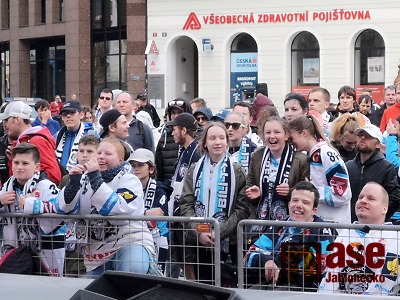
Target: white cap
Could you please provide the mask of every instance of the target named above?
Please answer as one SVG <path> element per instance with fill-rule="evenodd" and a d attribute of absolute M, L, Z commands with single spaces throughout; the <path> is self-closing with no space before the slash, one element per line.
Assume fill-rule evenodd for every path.
<path fill-rule="evenodd" d="M 150 162 L 153 166 L 155 163 L 154 153 L 149 150 L 144 148 L 139 148 L 132 153 L 129 158 L 128 161 L 137 161 L 143 163 Z"/>
<path fill-rule="evenodd" d="M 383 137 L 381 132 L 379 128 L 376 126 L 372 124 L 368 124 L 360 128 L 356 129 L 355 132 L 356 136 L 360 134 L 358 133 L 365 132 L 370 136 L 374 138 L 378 139 L 379 142 L 382 143 L 382 139 Z"/>
<path fill-rule="evenodd" d="M 0 121 L 7 119 L 10 117 L 20 117 L 23 119 L 27 119 L 28 121 L 31 117 L 31 113 L 32 111 L 30 106 L 25 103 L 21 101 L 13 101 L 9 103 L 5 109 L 4 113 L 0 114 Z"/>

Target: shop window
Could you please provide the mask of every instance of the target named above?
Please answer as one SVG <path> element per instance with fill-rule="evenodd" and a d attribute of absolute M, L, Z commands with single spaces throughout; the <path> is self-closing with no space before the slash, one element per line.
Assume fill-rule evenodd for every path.
<path fill-rule="evenodd" d="M 10 96 L 10 58 L 9 43 L 3 43 L 5 44 L 0 44 L 0 97 L 2 101 L 5 98 Z"/>
<path fill-rule="evenodd" d="M 320 81 L 320 58 L 319 43 L 315 36 L 311 33 L 305 31 L 298 34 L 293 40 L 291 50 L 291 75 L 292 91 L 296 92 L 296 88 L 307 87 L 310 89 L 319 85 Z"/>
<path fill-rule="evenodd" d="M 254 38 L 250 35 L 246 33 L 240 33 L 232 42 L 231 48 L 230 89 L 230 104 L 232 107 L 236 101 L 244 101 L 252 103 L 255 97 L 255 91 L 258 80 L 258 47 Z"/>
<path fill-rule="evenodd" d="M 354 83 L 357 93 L 357 98 L 366 89 L 370 91 L 372 90 L 372 96 L 375 102 L 379 104 L 383 100 L 384 96 L 385 72 L 385 44 L 381 35 L 376 30 L 368 29 L 360 33 L 355 42 L 354 63 Z"/>
<path fill-rule="evenodd" d="M 357 38 L 355 44 L 355 85 L 369 85 L 384 84 L 384 76 L 385 72 L 384 68 L 385 52 L 385 45 L 382 36 L 374 30 L 369 29 L 363 31 Z"/>
<path fill-rule="evenodd" d="M 1 29 L 9 29 L 10 27 L 10 0 L 1 0 L 0 5 L 1 5 L 0 10 L 1 16 L 0 14 Z"/>
<path fill-rule="evenodd" d="M 101 0 L 96 0 L 91 2 L 92 18 L 91 22 L 92 26 L 92 83 L 92 95 L 98 95 L 103 88 L 107 87 L 113 89 L 127 90 L 127 65 L 126 67 L 127 45 L 126 18 L 126 1 L 120 0 L 113 0 L 109 1 Z"/>
<path fill-rule="evenodd" d="M 61 38 L 59 39 L 48 39 L 38 40 L 31 43 L 30 55 L 31 91 L 32 96 L 47 99 L 53 99 L 56 94 L 65 95 L 65 40 Z"/>

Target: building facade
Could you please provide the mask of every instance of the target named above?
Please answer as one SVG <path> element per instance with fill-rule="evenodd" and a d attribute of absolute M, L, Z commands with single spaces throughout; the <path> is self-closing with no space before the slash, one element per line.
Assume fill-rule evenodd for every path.
<path fill-rule="evenodd" d="M 374 98 L 378 104 L 383 97 L 383 90 L 386 85 L 392 84 L 397 75 L 400 58 L 400 35 L 399 26 L 400 4 L 399 0 L 367 1 L 356 0 L 352 1 L 309 1 L 301 0 L 289 3 L 285 1 L 231 0 L 214 1 L 208 0 L 148 0 L 148 26 L 147 65 L 149 97 L 161 108 L 169 101 L 179 96 L 189 99 L 203 97 L 211 108 L 231 107 L 235 101 L 254 97 L 255 83 L 262 82 L 268 84 L 269 95 L 277 106 L 282 109 L 285 94 L 289 92 L 299 92 L 306 95 L 311 88 L 318 86 L 327 88 L 331 94 L 331 102 L 338 103 L 337 92 L 342 85 L 351 85 L 360 90 L 364 87 L 372 88 Z"/>
<path fill-rule="evenodd" d="M 106 88 L 128 90 L 134 94 L 144 91 L 146 79 L 145 59 L 146 35 L 146 0 L 0 0 L 0 98 L 10 97 L 39 97 L 51 101 L 57 93 L 67 100 L 71 94 L 76 94 L 79 101 L 86 105 L 93 105 L 102 89 Z"/>

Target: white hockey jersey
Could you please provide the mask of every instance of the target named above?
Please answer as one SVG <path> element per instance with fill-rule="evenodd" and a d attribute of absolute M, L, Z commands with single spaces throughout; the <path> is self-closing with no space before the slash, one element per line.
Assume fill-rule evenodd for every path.
<path fill-rule="evenodd" d="M 327 267 L 325 276 L 321 282 L 319 288 L 319 293 L 339 293 L 362 294 L 385 295 L 394 295 L 398 293 L 399 287 L 399 273 L 400 269 L 399 262 L 399 249 L 400 244 L 398 231 L 383 231 L 373 230 L 364 232 L 359 230 L 354 230 L 344 229 L 334 242 L 342 244 L 345 248 L 349 245 L 354 252 L 349 256 L 347 251 L 345 255 L 344 265 L 333 268 L 329 267 L 327 258 Z M 381 256 L 379 253 L 379 248 L 384 249 Z M 389 222 L 387 226 L 392 226 Z"/>
<path fill-rule="evenodd" d="M 347 168 L 345 164 L 335 149 L 331 148 L 324 140 L 315 145 L 309 154 L 310 164 L 310 180 L 319 191 L 320 197 L 317 214 L 324 220 L 350 224 L 351 222 L 351 198 L 352 196 Z"/>

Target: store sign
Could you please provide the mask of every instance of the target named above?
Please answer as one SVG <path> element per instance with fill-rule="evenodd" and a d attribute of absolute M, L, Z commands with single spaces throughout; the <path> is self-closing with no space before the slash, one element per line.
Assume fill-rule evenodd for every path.
<path fill-rule="evenodd" d="M 231 56 L 231 106 L 237 101 L 241 101 L 254 98 L 255 87 L 258 81 L 258 54 L 255 52 L 250 52 L 248 53 L 232 53 Z"/>
<path fill-rule="evenodd" d="M 313 11 L 295 12 L 273 13 L 253 13 L 253 12 L 246 14 L 216 14 L 212 13 L 208 15 L 204 15 L 200 19 L 195 12 L 190 12 L 190 13 L 182 28 L 184 30 L 199 30 L 202 28 L 202 24 L 207 25 L 219 25 L 242 24 L 278 23 L 321 22 L 351 21 L 354 20 L 371 20 L 371 14 L 369 10 L 356 10 L 334 9 L 329 11 Z"/>

